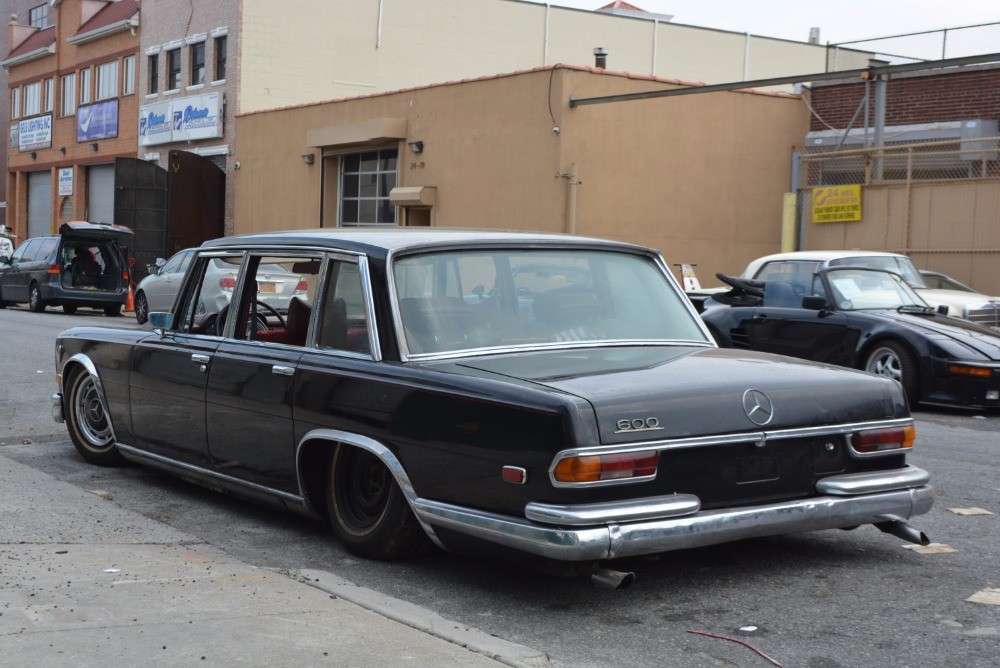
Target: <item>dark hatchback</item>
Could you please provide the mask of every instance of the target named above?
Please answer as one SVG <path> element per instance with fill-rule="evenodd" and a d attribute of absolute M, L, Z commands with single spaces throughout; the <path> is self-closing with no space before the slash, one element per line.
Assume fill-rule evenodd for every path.
<path fill-rule="evenodd" d="M 865 267 L 832 267 L 813 274 L 805 281 L 783 281 L 776 277 L 764 282 L 718 275 L 732 290 L 716 294 L 706 301 L 702 317 L 720 346 L 769 352 L 860 369 L 901 382 L 911 405 L 924 402 L 979 408 L 1000 408 L 1000 331 L 962 319 L 942 315 L 940 308 L 931 307 L 896 272 Z"/>
<path fill-rule="evenodd" d="M 136 461 L 209 486 L 322 517 L 350 551 L 371 558 L 406 558 L 430 543 L 456 550 L 592 565 L 606 560 L 770 535 L 872 524 L 909 540 L 927 541 L 902 521 L 930 510 L 933 496 L 926 472 L 905 462 L 914 440 L 914 425 L 898 383 L 855 371 L 750 352 L 719 350 L 655 251 L 622 243 L 557 235 L 476 231 L 473 230 L 303 231 L 218 239 L 198 248 L 171 313 L 150 313 L 153 332 L 80 327 L 61 333 L 55 348 L 60 391 L 54 397 L 54 418 L 65 421 L 78 452 L 95 464 Z M 224 303 L 200 297 L 216 289 L 218 265 L 235 268 L 232 297 Z M 295 298 L 279 301 L 278 275 L 298 281 Z"/>
<path fill-rule="evenodd" d="M 107 316 L 119 316 L 128 293 L 129 279 L 124 249 L 130 245 L 134 233 L 127 227 L 108 224 L 75 221 L 61 224 L 58 235 L 34 237 L 22 243 L 8 260 L 0 260 L 0 309 L 8 304 L 27 303 L 33 312 L 42 312 L 48 306 L 61 306 L 66 313 L 73 314 L 80 307 L 103 309 Z"/>

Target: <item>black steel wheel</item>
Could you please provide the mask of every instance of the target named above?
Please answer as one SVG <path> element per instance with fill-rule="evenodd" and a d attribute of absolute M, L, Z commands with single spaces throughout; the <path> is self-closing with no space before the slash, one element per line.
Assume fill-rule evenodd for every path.
<path fill-rule="evenodd" d="M 73 444 L 84 459 L 91 463 L 106 466 L 120 465 L 125 461 L 116 448 L 111 422 L 99 393 L 97 383 L 89 373 L 83 370 L 77 370 L 69 379 L 66 400 L 67 413 L 66 418 L 67 427 Z"/>
<path fill-rule="evenodd" d="M 118 303 L 117 305 L 109 306 L 104 307 L 104 312 L 107 317 L 118 317 L 121 313 L 122 305 Z"/>
<path fill-rule="evenodd" d="M 145 324 L 148 319 L 149 309 L 147 300 L 145 296 L 144 292 L 140 291 L 135 294 L 134 303 L 134 312 L 136 320 L 138 324 Z"/>
<path fill-rule="evenodd" d="M 428 543 L 427 536 L 419 524 L 393 475 L 381 460 L 369 451 L 356 447 L 340 444 L 332 457 L 326 488 L 327 507 L 333 531 L 350 552 L 368 558 L 386 560 L 403 559 L 415 556 L 424 550 Z"/>
<path fill-rule="evenodd" d="M 70 315 L 74 315 L 77 311 L 77 305 L 64 304 L 62 307 L 65 314 Z"/>
<path fill-rule="evenodd" d="M 875 346 L 868 355 L 864 369 L 871 373 L 894 379 L 901 384 L 911 406 L 915 406 L 918 402 L 920 397 L 918 370 L 916 360 L 912 352 L 902 344 L 894 341 L 884 341 Z"/>
<path fill-rule="evenodd" d="M 37 283 L 32 283 L 29 292 L 29 309 L 33 312 L 43 312 L 47 306 L 42 299 L 40 292 L 40 289 Z"/>

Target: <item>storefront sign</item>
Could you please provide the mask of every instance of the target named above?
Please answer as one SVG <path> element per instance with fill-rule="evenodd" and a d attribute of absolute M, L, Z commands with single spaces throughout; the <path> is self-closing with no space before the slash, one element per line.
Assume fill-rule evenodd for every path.
<path fill-rule="evenodd" d="M 139 145 L 145 146 L 170 142 L 172 137 L 171 119 L 172 107 L 171 102 L 168 101 L 141 107 L 139 125 Z"/>
<path fill-rule="evenodd" d="M 118 99 L 80 106 L 77 110 L 77 142 L 83 142 L 118 137 Z"/>
<path fill-rule="evenodd" d="M 861 221 L 862 214 L 861 185 L 844 185 L 812 188 L 812 223 L 849 222 Z"/>
<path fill-rule="evenodd" d="M 21 152 L 51 147 L 52 131 L 52 115 L 47 115 L 21 120 L 18 124 L 18 147 Z"/>
<path fill-rule="evenodd" d="M 61 168 L 58 171 L 58 196 L 69 196 L 73 194 L 73 167 Z"/>
<path fill-rule="evenodd" d="M 142 107 L 139 124 L 139 142 L 141 146 L 147 146 L 166 143 L 222 137 L 222 127 L 220 109 L 220 92 L 204 95 L 187 97 Z"/>

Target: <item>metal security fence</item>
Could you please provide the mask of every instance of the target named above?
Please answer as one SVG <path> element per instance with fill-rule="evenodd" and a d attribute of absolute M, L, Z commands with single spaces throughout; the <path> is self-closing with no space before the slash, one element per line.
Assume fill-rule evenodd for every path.
<path fill-rule="evenodd" d="M 1000 136 L 973 140 L 906 143 L 876 148 L 857 148 L 834 150 L 827 146 L 808 151 L 801 156 L 798 199 L 799 245 L 802 249 L 855 249 L 900 252 L 912 257 L 918 268 L 940 272 L 989 295 L 1000 296 Z M 814 195 L 831 186 L 860 185 L 860 220 L 845 222 L 813 222 L 824 218 L 814 214 Z"/>
<path fill-rule="evenodd" d="M 870 59 L 883 60 L 892 65 L 970 56 L 997 52 L 1000 48 L 1000 22 L 989 23 L 889 36 L 828 45 L 827 62 L 827 72 L 841 71 L 867 67 Z"/>

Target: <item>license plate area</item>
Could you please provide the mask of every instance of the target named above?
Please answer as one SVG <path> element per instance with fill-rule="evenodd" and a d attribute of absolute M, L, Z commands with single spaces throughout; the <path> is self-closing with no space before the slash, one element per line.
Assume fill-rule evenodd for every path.
<path fill-rule="evenodd" d="M 275 283 L 271 282 L 258 282 L 258 293 L 277 293 L 277 287 Z"/>
<path fill-rule="evenodd" d="M 764 455 L 759 456 L 738 458 L 735 463 L 735 483 L 742 484 L 771 481 L 780 479 L 780 467 L 776 458 Z"/>

